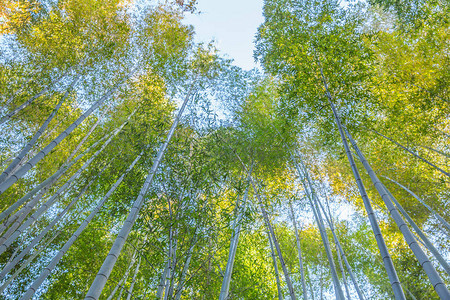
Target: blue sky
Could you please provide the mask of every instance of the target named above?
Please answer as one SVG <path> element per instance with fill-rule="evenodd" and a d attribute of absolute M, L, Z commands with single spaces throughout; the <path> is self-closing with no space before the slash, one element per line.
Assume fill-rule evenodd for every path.
<path fill-rule="evenodd" d="M 257 28 L 263 21 L 262 10 L 263 0 L 198 0 L 197 7 L 201 14 L 187 16 L 185 23 L 192 24 L 195 28 L 197 42 L 208 42 L 214 39 L 217 47 L 222 53 L 235 60 L 235 64 L 246 70 L 256 67 L 253 57 L 254 41 Z"/>

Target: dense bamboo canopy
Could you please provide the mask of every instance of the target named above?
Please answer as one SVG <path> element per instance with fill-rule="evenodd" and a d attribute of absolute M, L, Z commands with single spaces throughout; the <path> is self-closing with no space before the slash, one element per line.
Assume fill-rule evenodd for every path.
<path fill-rule="evenodd" d="M 5 0 L 0 3 L 0 247 L 0 299 L 221 299 L 450 299 L 450 86 L 450 6 L 447 0 L 392 1 L 388 0 L 264 0 L 264 20 L 256 34 L 254 56 L 262 68 L 246 71 L 237 66 L 213 44 L 195 43 L 195 28 L 186 23 L 185 16 L 198 13 L 195 1 L 93 0 Z"/>

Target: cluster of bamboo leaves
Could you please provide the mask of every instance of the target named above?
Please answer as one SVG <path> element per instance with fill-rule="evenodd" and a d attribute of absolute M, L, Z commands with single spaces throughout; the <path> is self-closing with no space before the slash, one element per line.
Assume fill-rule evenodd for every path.
<path fill-rule="evenodd" d="M 388 1 L 264 0 L 264 22 L 257 31 L 255 56 L 264 71 L 239 69 L 212 45 L 194 43 L 195 28 L 184 23 L 185 14 L 196 13 L 194 1 L 58 0 L 3 1 L 0 5 L 0 289 L 2 299 L 340 299 L 450 299 L 449 150 L 450 128 L 448 1 L 440 0 Z"/>

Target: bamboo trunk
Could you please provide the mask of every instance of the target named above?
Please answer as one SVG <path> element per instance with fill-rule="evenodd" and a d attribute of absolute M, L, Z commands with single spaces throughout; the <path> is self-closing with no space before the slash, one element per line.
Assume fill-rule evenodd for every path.
<path fill-rule="evenodd" d="M 108 199 L 121 183 L 126 175 L 131 171 L 142 156 L 143 152 L 136 157 L 136 158 L 110 189 L 89 215 L 82 223 L 51 261 L 47 267 L 41 273 L 39 277 L 35 280 L 21 299 L 30 299 L 43 282 L 56 266 L 64 255 L 78 238 L 91 221 L 102 207 L 106 201 Z"/>
<path fill-rule="evenodd" d="M 0 273 L 0 280 L 2 280 L 7 273 L 27 254 L 33 249 L 35 245 L 37 245 L 54 226 L 61 220 L 72 207 L 84 194 L 95 181 L 104 171 L 109 165 L 108 163 L 80 192 L 66 207 L 63 211 L 58 214 L 30 243 L 17 257 L 15 257 L 13 261 L 5 265 L 4 269 Z"/>
<path fill-rule="evenodd" d="M 294 165 L 296 165 L 299 176 L 303 177 L 302 181 L 306 195 L 316 220 L 317 225 L 319 229 L 329 264 L 336 296 L 337 300 L 344 300 L 345 298 L 338 277 L 330 246 L 327 234 L 322 216 L 320 212 L 319 204 L 319 200 L 315 191 L 310 177 L 308 171 L 302 161 L 301 161 L 303 168 L 303 173 L 297 163 Z M 309 189 L 306 184 L 305 179 L 308 181 Z"/>
<path fill-rule="evenodd" d="M 308 196 L 308 199 L 310 203 L 311 209 L 315 217 L 317 225 L 319 229 L 324 246 L 327 257 L 335 291 L 336 299 L 339 300 L 344 300 L 345 298 L 338 278 L 337 273 L 332 254 L 330 247 L 328 237 L 325 228 L 322 216 L 318 209 L 317 200 L 313 200 L 314 197 Z"/>
<path fill-rule="evenodd" d="M 85 154 L 89 152 L 105 139 L 111 135 L 106 135 L 94 143 L 87 149 L 84 151 L 73 160 L 69 163 L 63 164 L 56 172 L 34 188 L 20 199 L 14 203 L 4 211 L 0 213 L 0 221 L 3 220 L 15 210 L 28 201 L 32 197 L 37 193 L 44 189 L 48 189 L 53 184 L 72 166 L 82 158 Z M 11 224 L 9 219 L 5 224 L 5 226 L 9 226 Z M 5 229 L 3 228 L 0 230 L 2 231 Z"/>
<path fill-rule="evenodd" d="M 0 108 L 0 113 L 2 113 L 4 109 L 6 109 L 9 104 L 14 100 L 15 96 L 21 92 L 27 83 L 28 84 L 32 79 L 31 77 L 25 81 L 20 87 L 20 88 L 15 91 L 6 101 Z"/>
<path fill-rule="evenodd" d="M 4 193 L 4 192 L 18 180 L 22 177 L 52 150 L 74 130 L 90 115 L 106 101 L 113 94 L 122 86 L 130 76 L 134 73 L 135 69 L 133 69 L 121 82 L 111 89 L 97 101 L 73 123 L 56 138 L 45 147 L 16 172 L 6 180 L 0 184 L 0 194 Z"/>
<path fill-rule="evenodd" d="M 167 300 L 169 296 L 170 282 L 173 275 L 173 271 L 174 258 L 173 260 L 174 253 L 173 255 L 175 245 L 173 244 L 175 243 L 174 238 L 173 239 L 174 234 L 172 226 L 171 225 L 169 232 L 169 239 L 168 260 L 168 266 L 165 284 L 164 287 L 164 295 L 163 300 Z"/>
<path fill-rule="evenodd" d="M 236 253 L 239 240 L 240 233 L 241 227 L 241 223 L 244 213 L 246 209 L 249 189 L 249 182 L 251 174 L 252 169 L 248 172 L 247 183 L 247 187 L 244 194 L 241 207 L 239 201 L 236 202 L 236 208 L 237 216 L 234 222 L 233 227 L 233 232 L 230 241 L 229 253 L 225 272 L 219 296 L 219 300 L 226 300 L 228 296 L 231 281 L 231 277 Z"/>
<path fill-rule="evenodd" d="M 403 291 L 397 274 L 385 242 L 378 224 L 378 222 L 369 199 L 357 168 L 353 157 L 347 142 L 337 110 L 333 102 L 331 94 L 328 88 L 327 82 L 323 73 L 323 71 L 319 61 L 318 62 L 321 76 L 324 86 L 327 98 L 333 113 L 347 157 L 360 193 L 374 234 L 376 239 L 379 250 L 384 263 L 385 268 L 389 278 L 394 294 L 396 300 L 406 300 L 406 298 Z"/>
<path fill-rule="evenodd" d="M 130 212 L 123 226 L 119 232 L 113 245 L 89 290 L 84 300 L 94 299 L 95 300 L 99 298 L 118 257 L 119 257 L 121 250 L 135 222 L 144 203 L 144 198 L 152 182 L 160 163 L 161 162 L 166 150 L 189 100 L 191 91 L 189 91 L 175 119 L 164 143 L 159 150 L 157 156 L 140 192 L 130 211 Z"/>
<path fill-rule="evenodd" d="M 41 247 L 32 254 L 14 273 L 11 277 L 6 280 L 0 288 L 0 293 L 2 293 L 9 285 L 25 268 L 29 267 L 30 263 L 44 250 L 48 247 L 53 240 L 63 231 L 60 230 L 55 234 Z"/>
<path fill-rule="evenodd" d="M 280 278 L 277 264 L 276 255 L 274 251 L 273 244 L 269 231 L 267 231 L 268 238 L 270 247 L 272 260 L 273 262 L 275 275 L 276 279 L 277 289 L 278 298 L 279 300 L 283 300 Z"/>
<path fill-rule="evenodd" d="M 47 211 L 54 203 L 60 195 L 73 185 L 74 182 L 81 174 L 92 162 L 106 147 L 112 140 L 123 128 L 126 124 L 126 121 L 122 126 L 117 129 L 114 133 L 91 158 L 90 157 L 78 171 L 60 188 L 58 190 L 49 200 L 37 209 L 35 213 L 26 220 L 19 228 L 12 232 L 13 228 L 12 226 L 6 233 L 7 234 L 11 231 L 10 236 L 5 240 L 4 236 L 0 238 L 0 254 L 4 253 L 4 252 L 15 240 L 20 234 L 24 231 L 33 223 L 39 219 L 41 215 Z M 16 225 L 18 222 L 16 220 Z"/>
<path fill-rule="evenodd" d="M 413 228 L 416 233 L 420 238 L 423 242 L 426 248 L 431 252 L 441 265 L 444 269 L 446 273 L 450 276 L 450 267 L 449 265 L 439 252 L 434 246 L 433 244 L 426 236 L 400 204 L 385 186 L 383 185 L 391 200 L 407 220 L 408 222 Z"/>
<path fill-rule="evenodd" d="M 123 291 L 125 290 L 125 286 L 127 282 L 129 272 L 136 261 L 135 256 L 136 258 L 137 250 L 136 248 L 131 259 L 129 266 L 128 266 L 124 275 L 115 287 L 111 294 L 108 296 L 107 300 L 111 300 L 114 296 L 118 289 L 120 288 L 120 290 L 119 294 L 117 298 L 119 300 L 122 298 Z"/>
<path fill-rule="evenodd" d="M 291 214 L 291 218 L 292 220 L 295 232 L 296 242 L 298 255 L 301 278 L 303 294 L 303 300 L 307 300 L 307 292 L 305 279 L 303 265 L 302 253 L 301 249 L 300 240 L 297 227 L 297 223 L 295 217 L 291 201 L 290 203 L 289 201 L 289 206 Z"/>
<path fill-rule="evenodd" d="M 447 228 L 450 232 L 450 224 L 446 221 L 435 211 L 428 205 L 419 197 L 409 189 L 402 185 L 396 181 L 385 176 L 382 176 L 389 180 L 393 182 L 402 188 L 406 191 L 423 205 Z M 446 231 L 447 236 L 450 237 L 450 236 Z"/>
<path fill-rule="evenodd" d="M 163 294 L 166 280 L 167 273 L 169 268 L 169 262 L 170 264 L 169 258 L 168 258 L 164 268 L 163 272 L 161 276 L 156 295 L 156 299 L 159 300 L 160 300 L 163 298 Z"/>
<path fill-rule="evenodd" d="M 263 203 L 255 183 L 252 177 L 250 175 L 250 180 L 257 198 L 260 208 L 262 212 L 265 223 L 268 228 L 277 252 L 284 275 L 286 283 L 288 287 L 290 297 L 292 300 L 296 300 L 296 298 L 290 276 L 284 261 L 279 244 L 277 240 L 266 211 L 263 205 Z"/>
<path fill-rule="evenodd" d="M 17 156 L 5 170 L 0 176 L 0 184 L 4 181 L 12 174 L 15 169 L 19 164 L 25 157 L 36 143 L 41 136 L 47 128 L 50 123 L 59 110 L 62 105 L 65 101 L 70 92 L 80 77 L 81 76 L 77 76 L 72 82 L 64 95 L 53 110 L 49 116 L 34 135 L 31 139 L 23 148 Z"/>
<path fill-rule="evenodd" d="M 323 206 L 319 201 L 319 203 L 321 208 L 323 212 L 330 227 L 338 252 L 338 257 L 342 257 L 342 259 L 344 262 L 349 273 L 350 277 L 357 292 L 358 296 L 360 300 L 364 300 L 364 297 L 354 274 L 348 261 L 345 253 L 335 232 L 335 230 L 332 219 L 331 218 L 331 214 L 329 210 L 329 217 L 328 217 L 324 207 Z M 350 296 L 348 295 L 348 296 L 350 300 Z"/>
<path fill-rule="evenodd" d="M 411 154 L 415 157 L 419 159 L 435 169 L 447 176 L 450 177 L 450 173 L 443 170 L 419 155 L 415 153 L 409 149 L 405 147 L 399 143 L 388 137 L 384 135 L 373 129 L 370 130 L 374 132 L 378 135 L 390 141 L 395 144 L 399 147 Z"/>
<path fill-rule="evenodd" d="M 125 300 L 130 300 L 133 293 L 133 291 L 136 280 L 137 275 L 140 267 L 141 261 L 141 257 L 140 255 L 139 260 L 134 273 L 130 287 L 128 291 L 127 299 Z"/>
<path fill-rule="evenodd" d="M 439 154 L 447 158 L 450 158 L 450 154 L 444 152 L 437 149 L 434 149 L 434 148 L 423 145 L 417 145 L 419 146 L 426 149 Z"/>
<path fill-rule="evenodd" d="M 347 130 L 347 134 L 359 158 L 371 179 L 375 187 L 383 200 L 391 215 L 404 237 L 406 242 L 411 249 L 427 275 L 431 283 L 441 299 L 450 299 L 450 293 L 432 264 L 431 263 L 426 255 L 419 245 L 398 211 L 392 202 L 386 190 L 369 164 L 351 136 Z"/>
<path fill-rule="evenodd" d="M 193 252 L 194 247 L 197 241 L 196 233 L 194 233 L 194 238 L 192 243 L 188 251 L 187 257 L 182 271 L 180 279 L 175 290 L 175 300 L 180 300 L 183 288 L 184 288 L 186 276 L 188 271 Z"/>
<path fill-rule="evenodd" d="M 135 262 L 135 257 L 137 252 L 136 249 L 133 253 L 133 255 L 129 264 L 123 276 L 117 284 L 111 293 L 108 297 L 107 300 L 112 300 L 112 299 L 119 288 L 123 288 L 122 285 L 124 281 L 128 278 L 129 271 L 130 271 Z M 120 297 L 119 298 L 120 300 Z"/>

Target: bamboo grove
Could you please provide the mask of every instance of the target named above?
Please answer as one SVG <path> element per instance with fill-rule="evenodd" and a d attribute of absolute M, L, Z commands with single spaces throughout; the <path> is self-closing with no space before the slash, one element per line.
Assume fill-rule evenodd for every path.
<path fill-rule="evenodd" d="M 196 1 L 92 0 L 6 0 L 0 3 L 0 130 L 0 299 L 280 299 L 450 299 L 450 183 L 449 4 L 446 0 L 420 0 L 406 1 L 264 0 L 264 19 L 255 38 L 255 56 L 264 70 L 244 71 L 220 53 L 213 44 L 194 43 L 195 29 L 184 21 L 186 15 L 196 13 Z"/>

